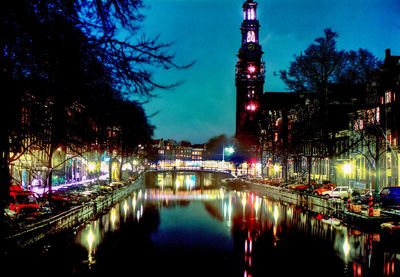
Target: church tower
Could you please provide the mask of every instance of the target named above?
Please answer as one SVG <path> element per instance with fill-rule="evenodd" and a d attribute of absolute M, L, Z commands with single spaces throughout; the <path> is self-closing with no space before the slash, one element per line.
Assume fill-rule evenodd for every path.
<path fill-rule="evenodd" d="M 236 86 L 236 132 L 235 136 L 241 141 L 246 143 L 250 146 L 257 144 L 258 130 L 258 125 L 257 112 L 260 106 L 260 101 L 263 94 L 264 76 L 264 64 L 262 61 L 262 49 L 259 43 L 259 23 L 256 12 L 257 4 L 251 0 L 247 0 L 243 5 L 243 13 L 244 17 L 241 29 L 242 38 L 238 56 L 238 61 L 236 67 L 236 74 L 235 78 Z"/>

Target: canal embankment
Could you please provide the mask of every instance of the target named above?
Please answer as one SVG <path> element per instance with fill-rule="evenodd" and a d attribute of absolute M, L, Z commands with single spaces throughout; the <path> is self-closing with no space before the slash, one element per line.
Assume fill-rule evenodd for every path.
<path fill-rule="evenodd" d="M 367 209 L 360 206 L 359 208 L 355 209 L 355 205 L 344 201 L 338 198 L 326 198 L 300 192 L 283 187 L 270 185 L 253 181 L 246 180 L 248 189 L 256 193 L 262 194 L 270 199 L 294 205 L 308 211 L 328 217 L 335 217 L 347 224 L 355 227 L 370 230 L 375 230 L 380 228 L 380 223 L 392 221 L 400 221 L 400 211 L 389 209 L 385 209 L 379 208 L 378 212 L 371 216 L 368 213 Z"/>
<path fill-rule="evenodd" d="M 88 202 L 85 202 L 80 205 L 72 207 L 66 211 L 48 217 L 38 221 L 26 222 L 21 227 L 21 223 L 16 226 L 9 226 L 7 232 L 3 234 L 5 240 L 5 244 L 12 247 L 26 247 L 42 239 L 51 234 L 57 233 L 82 224 L 93 218 L 107 211 L 122 199 L 143 185 L 145 174 L 142 174 L 133 182 L 117 188 Z"/>

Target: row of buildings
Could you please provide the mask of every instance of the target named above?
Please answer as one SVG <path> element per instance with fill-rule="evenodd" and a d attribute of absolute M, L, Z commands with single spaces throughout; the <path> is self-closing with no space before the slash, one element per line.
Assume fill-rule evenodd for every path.
<path fill-rule="evenodd" d="M 327 106 L 324 119 L 319 113 L 313 113 L 313 98 L 303 96 L 293 93 L 279 93 L 267 92 L 263 95 L 262 104 L 263 113 L 260 119 L 262 123 L 259 133 L 264 171 L 264 176 L 276 176 L 278 168 L 278 175 L 283 178 L 300 177 L 311 180 L 322 181 L 327 180 L 340 185 L 349 185 L 353 187 L 364 189 L 379 189 L 386 186 L 394 186 L 399 185 L 400 168 L 399 154 L 400 86 L 400 56 L 393 56 L 387 48 L 383 64 L 373 74 L 366 86 L 349 84 L 345 85 L 332 84 L 328 85 Z M 323 120 L 328 127 L 321 133 L 321 124 Z M 311 118 L 312 114 L 316 114 L 320 118 Z"/>
<path fill-rule="evenodd" d="M 26 189 L 41 193 L 54 186 L 75 183 L 80 183 L 100 179 L 119 180 L 135 176 L 133 170 L 138 168 L 140 160 L 144 160 L 146 153 L 145 146 L 140 144 L 130 145 L 125 141 L 129 140 L 137 143 L 134 136 L 125 136 L 124 131 L 130 127 L 123 127 L 119 120 L 104 122 L 96 121 L 85 106 L 76 101 L 58 110 L 51 97 L 41 98 L 25 92 L 20 99 L 20 106 L 21 110 L 15 124 L 11 130 L 9 137 L 10 144 L 8 156 L 8 163 L 10 175 L 10 185 L 18 185 Z M 135 124 L 131 124 L 133 131 L 141 131 Z M 131 119 L 138 121 L 135 117 Z"/>
<path fill-rule="evenodd" d="M 189 142 L 182 141 L 180 142 L 170 139 L 165 140 L 162 138 L 160 139 L 153 139 L 151 145 L 150 149 L 149 162 L 154 163 L 163 163 L 171 165 L 176 163 L 180 161 L 192 161 L 196 165 L 200 165 L 204 158 L 204 154 L 206 149 L 206 144 L 192 144 Z"/>

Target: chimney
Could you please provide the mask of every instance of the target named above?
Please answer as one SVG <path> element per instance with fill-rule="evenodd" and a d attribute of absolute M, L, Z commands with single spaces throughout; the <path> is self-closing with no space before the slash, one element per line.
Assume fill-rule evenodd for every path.
<path fill-rule="evenodd" d="M 390 48 L 389 48 L 385 50 L 385 60 L 389 59 L 391 56 L 391 52 Z"/>

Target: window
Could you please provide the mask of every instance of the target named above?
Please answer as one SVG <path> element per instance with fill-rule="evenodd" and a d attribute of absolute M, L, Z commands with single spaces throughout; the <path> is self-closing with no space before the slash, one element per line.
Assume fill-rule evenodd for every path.
<path fill-rule="evenodd" d="M 387 134 L 387 142 L 390 144 L 392 144 L 392 135 L 391 134 Z"/>
<path fill-rule="evenodd" d="M 362 130 L 363 128 L 363 121 L 362 119 L 358 119 L 355 123 L 355 130 Z"/>
<path fill-rule="evenodd" d="M 391 91 L 386 91 L 385 96 L 386 103 L 390 103 L 391 101 Z"/>
<path fill-rule="evenodd" d="M 252 42 L 256 42 L 255 32 L 253 31 L 248 31 L 247 34 L 247 40 L 246 38 L 247 43 Z"/>
<path fill-rule="evenodd" d="M 249 8 L 247 11 L 247 20 L 255 20 L 255 10 L 253 8 Z"/>
<path fill-rule="evenodd" d="M 392 161 L 391 157 L 387 157 L 387 167 L 386 165 L 387 169 L 391 169 L 392 167 Z"/>
<path fill-rule="evenodd" d="M 378 107 L 375 108 L 367 110 L 367 119 L 368 124 L 379 124 L 380 120 L 380 108 Z"/>
<path fill-rule="evenodd" d="M 249 90 L 247 95 L 249 99 L 253 99 L 254 97 L 254 90 Z"/>
<path fill-rule="evenodd" d="M 249 65 L 248 68 L 249 73 L 255 73 L 256 69 L 257 68 L 253 65 Z"/>

